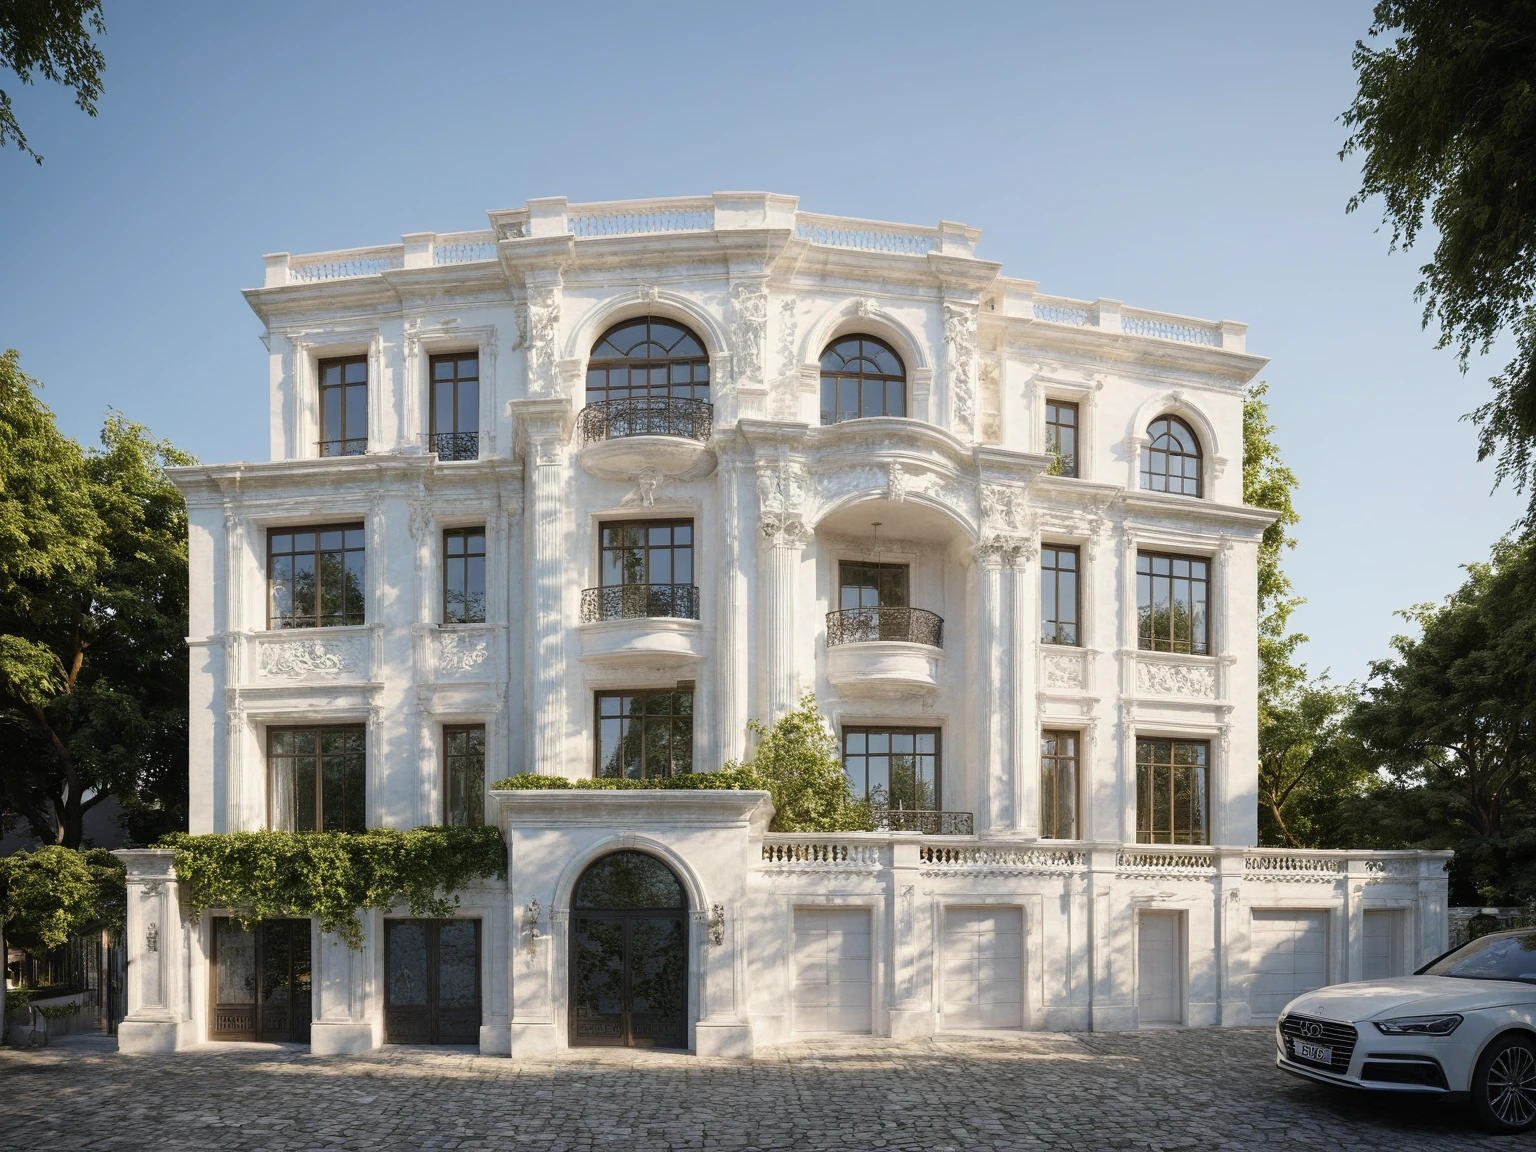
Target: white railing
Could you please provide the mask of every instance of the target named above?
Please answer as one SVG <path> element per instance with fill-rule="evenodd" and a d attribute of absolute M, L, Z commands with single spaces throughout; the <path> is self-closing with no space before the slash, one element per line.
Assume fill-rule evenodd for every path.
<path fill-rule="evenodd" d="M 435 239 L 432 252 L 433 264 L 438 266 L 488 261 L 498 258 L 494 233 L 483 231 L 438 235 Z"/>
<path fill-rule="evenodd" d="M 880 844 L 811 841 L 807 842 L 778 842 L 764 843 L 761 854 L 763 863 L 774 867 L 828 870 L 869 870 L 879 868 L 882 862 Z"/>
<path fill-rule="evenodd" d="M 625 201 L 570 205 L 567 209 L 567 227 L 571 235 L 583 238 L 709 230 L 714 229 L 714 205 L 710 197 L 669 200 Z"/>
<path fill-rule="evenodd" d="M 376 275 L 386 271 L 400 269 L 404 266 L 403 246 L 392 245 L 313 254 L 291 258 L 288 266 L 290 283 L 309 283 Z"/>
<path fill-rule="evenodd" d="M 919 848 L 919 859 L 927 869 L 936 870 L 974 872 L 1047 872 L 1056 873 L 1080 870 L 1086 865 L 1086 853 L 1077 850 L 1044 848 L 1006 848 L 963 845 L 924 845 Z"/>
<path fill-rule="evenodd" d="M 1116 871 L 1124 875 L 1186 876 L 1204 876 L 1213 874 L 1216 870 L 1216 856 L 1211 852 L 1189 851 L 1121 850 L 1116 857 Z"/>
<path fill-rule="evenodd" d="M 1346 874 L 1347 861 L 1337 856 L 1268 852 L 1249 852 L 1244 857 L 1244 878 L 1250 880 L 1290 880 L 1334 882 Z"/>
<path fill-rule="evenodd" d="M 936 249 L 939 243 L 937 230 L 877 222 L 811 214 L 801 212 L 796 214 L 796 238 L 820 245 L 919 256 L 923 256 Z"/>
<path fill-rule="evenodd" d="M 1035 319 L 1055 323 L 1081 327 L 1096 326 L 1097 322 L 1092 303 L 1061 298 L 1044 297 L 1036 295 L 1033 299 L 1033 315 Z"/>
<path fill-rule="evenodd" d="M 1221 334 L 1219 326 L 1195 320 L 1172 317 L 1138 311 L 1126 310 L 1121 313 L 1121 330 L 1128 334 L 1213 347 L 1221 347 Z"/>

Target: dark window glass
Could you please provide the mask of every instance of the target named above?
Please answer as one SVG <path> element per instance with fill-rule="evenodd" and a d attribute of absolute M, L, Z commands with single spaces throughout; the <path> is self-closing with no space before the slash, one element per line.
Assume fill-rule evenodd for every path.
<path fill-rule="evenodd" d="M 445 530 L 443 537 L 444 589 L 444 622 L 449 623 L 480 623 L 486 619 L 485 533 L 483 528 Z"/>
<path fill-rule="evenodd" d="M 693 526 L 691 521 L 629 521 L 600 524 L 600 587 L 625 585 L 690 585 L 694 583 L 693 560 Z"/>
<path fill-rule="evenodd" d="M 636 851 L 621 851 L 604 856 L 589 866 L 578 882 L 573 907 L 583 909 L 661 909 L 686 908 L 687 901 L 680 883 L 670 869 L 655 857 Z"/>
<path fill-rule="evenodd" d="M 843 731 L 843 762 L 853 793 L 879 807 L 909 810 L 941 810 L 941 734 L 938 729 L 853 727 Z"/>
<path fill-rule="evenodd" d="M 1536 983 L 1536 932 L 1525 931 L 1486 935 L 1472 941 L 1424 970 L 1427 975 L 1474 979 L 1503 980 Z"/>
<path fill-rule="evenodd" d="M 1201 742 L 1149 739 L 1137 739 L 1137 841 L 1143 843 L 1182 844 L 1208 844 L 1208 832 L 1206 815 L 1208 780 L 1208 744 Z"/>
<path fill-rule="evenodd" d="M 652 316 L 626 321 L 610 329 L 594 346 L 588 363 L 586 404 L 641 396 L 686 398 L 704 400 L 709 399 L 709 358 L 701 342 L 691 331 L 671 321 Z"/>
<path fill-rule="evenodd" d="M 1040 836 L 1049 839 L 1077 839 L 1077 800 L 1079 753 L 1079 736 L 1077 732 L 1059 731 L 1044 731 L 1042 735 L 1041 774 L 1041 813 Z"/>
<path fill-rule="evenodd" d="M 484 823 L 485 739 L 484 725 L 445 727 L 443 731 L 445 767 L 445 824 L 452 826 L 477 826 Z"/>
<path fill-rule="evenodd" d="M 362 831 L 366 826 L 365 783 L 365 729 L 360 726 L 269 729 L 268 738 L 270 824 L 274 829 L 301 831 Z"/>
<path fill-rule="evenodd" d="M 430 362 L 430 430 L 428 447 L 443 460 L 472 460 L 478 458 L 479 374 L 478 353 L 459 353 L 431 357 Z"/>
<path fill-rule="evenodd" d="M 365 535 L 362 523 L 268 532 L 269 626 L 273 629 L 357 625 L 365 623 Z"/>
<path fill-rule="evenodd" d="M 690 689 L 623 692 L 600 692 L 596 694 L 596 776 L 603 778 L 652 779 L 693 771 L 693 693 Z"/>
<path fill-rule="evenodd" d="M 1209 561 L 1198 557 L 1144 553 L 1137 553 L 1138 647 L 1145 650 L 1209 655 Z"/>
<path fill-rule="evenodd" d="M 826 425 L 857 418 L 886 416 L 905 416 L 905 370 L 899 356 L 885 343 L 868 336 L 851 336 L 837 340 L 824 351 L 821 357 L 821 424 Z"/>
<path fill-rule="evenodd" d="M 1077 548 L 1041 545 L 1041 642 L 1066 645 L 1079 645 L 1079 553 Z"/>
<path fill-rule="evenodd" d="M 1148 430 L 1149 443 L 1143 452 L 1140 476 L 1142 489 L 1199 497 L 1202 493 L 1201 449 L 1198 440 L 1187 424 L 1176 417 L 1165 416 L 1153 421 Z"/>
<path fill-rule="evenodd" d="M 1077 404 L 1048 400 L 1046 404 L 1046 451 L 1053 459 L 1049 474 L 1073 477 L 1078 476 L 1077 442 L 1079 409 Z"/>
<path fill-rule="evenodd" d="M 321 410 L 320 455 L 325 456 L 359 455 L 367 452 L 367 357 L 320 361 L 319 365 Z"/>
<path fill-rule="evenodd" d="M 856 561 L 843 561 L 839 563 L 840 581 L 839 606 L 841 610 L 876 607 L 909 607 L 909 569 L 907 565 Z"/>

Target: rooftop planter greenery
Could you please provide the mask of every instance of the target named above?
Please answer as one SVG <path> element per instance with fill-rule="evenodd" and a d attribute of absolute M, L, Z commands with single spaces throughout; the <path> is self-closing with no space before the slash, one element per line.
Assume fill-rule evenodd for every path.
<path fill-rule="evenodd" d="M 447 917 L 460 905 L 455 891 L 475 879 L 506 877 L 507 851 L 499 829 L 488 827 L 425 827 L 406 832 L 381 828 L 358 833 L 265 831 L 198 835 L 176 834 L 162 838 L 157 847 L 176 850 L 175 867 L 183 898 L 194 914 L 221 907 L 246 924 L 282 917 L 318 917 L 323 931 L 339 933 L 351 948 L 361 948 L 362 930 L 356 914 L 365 909 L 387 910 L 403 899 L 413 916 Z"/>

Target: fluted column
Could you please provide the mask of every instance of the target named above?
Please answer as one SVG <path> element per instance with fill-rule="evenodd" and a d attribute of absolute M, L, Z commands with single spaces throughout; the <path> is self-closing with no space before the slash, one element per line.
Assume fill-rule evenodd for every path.
<path fill-rule="evenodd" d="M 798 701 L 798 681 L 795 662 L 796 584 L 804 547 L 810 532 L 799 516 L 783 513 L 769 513 L 762 518 L 766 552 L 765 576 L 766 633 L 765 640 L 767 703 L 767 718 L 770 722 L 793 708 Z"/>
<path fill-rule="evenodd" d="M 1039 740 L 1035 720 L 1037 712 L 1035 681 L 1037 628 L 1033 610 L 1039 599 L 1033 595 L 1034 570 L 1030 563 L 1038 554 L 1037 546 L 1030 540 L 1022 543 L 1012 554 L 1012 564 L 1008 570 L 1009 604 L 1007 633 L 1009 762 L 1012 787 L 1011 827 L 1029 837 L 1039 836 L 1040 813 L 1038 756 Z"/>
<path fill-rule="evenodd" d="M 980 714 L 976 725 L 981 787 L 977 829 L 985 834 L 1007 830 L 1010 821 L 1012 787 L 1005 771 L 1005 743 L 1004 716 L 1005 684 L 1004 621 L 1005 615 L 1004 582 L 1005 552 L 994 542 L 987 542 L 976 551 L 979 566 L 977 704 Z"/>

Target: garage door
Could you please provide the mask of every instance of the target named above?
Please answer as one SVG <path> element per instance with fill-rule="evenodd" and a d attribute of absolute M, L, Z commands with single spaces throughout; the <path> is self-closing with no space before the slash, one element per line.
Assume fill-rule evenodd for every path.
<path fill-rule="evenodd" d="M 1019 908 L 953 907 L 945 910 L 942 964 L 942 1020 L 945 1028 L 961 1029 L 1021 1028 L 1023 1024 L 1022 999 L 1022 916 Z"/>
<path fill-rule="evenodd" d="M 866 909 L 797 909 L 794 916 L 794 1028 L 800 1032 L 836 1032 L 869 1033 L 872 1029 L 872 960 L 870 911 Z"/>
<path fill-rule="evenodd" d="M 1143 911 L 1138 915 L 1137 996 L 1138 1019 L 1141 1026 L 1182 1024 L 1181 913 Z"/>
<path fill-rule="evenodd" d="M 1256 910 L 1252 913 L 1251 936 L 1251 1014 L 1257 1018 L 1274 1018 L 1290 999 L 1328 984 L 1326 951 L 1327 933 L 1327 913 L 1286 910 Z"/>
<path fill-rule="evenodd" d="M 1404 974 L 1401 958 L 1401 912 L 1394 910 L 1368 910 L 1363 913 L 1363 935 L 1364 955 L 1363 978 L 1367 980 L 1387 979 Z"/>

